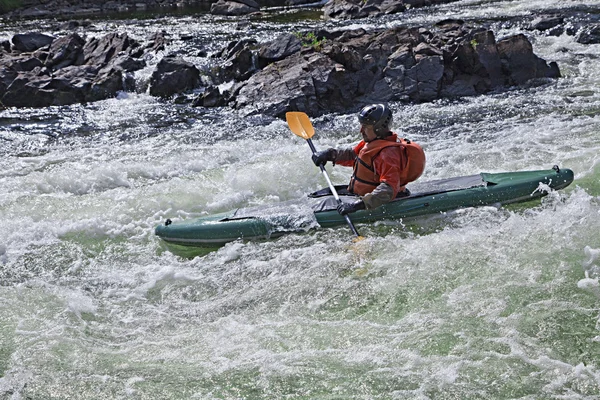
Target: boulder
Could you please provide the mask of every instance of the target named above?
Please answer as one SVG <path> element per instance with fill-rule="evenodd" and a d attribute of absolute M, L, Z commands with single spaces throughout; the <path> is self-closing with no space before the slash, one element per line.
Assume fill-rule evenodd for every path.
<path fill-rule="evenodd" d="M 261 46 L 258 52 L 258 64 L 259 68 L 263 68 L 267 65 L 274 62 L 279 61 L 301 50 L 302 46 L 302 42 L 295 34 L 285 33 L 278 37 L 273 41 Z"/>
<path fill-rule="evenodd" d="M 423 102 L 438 99 L 483 94 L 492 90 L 525 84 L 536 78 L 560 78 L 560 72 L 556 63 L 548 63 L 534 54 L 532 45 L 524 35 L 516 35 L 497 42 L 493 33 L 483 28 L 473 28 L 460 21 L 443 21 L 433 30 L 418 28 L 397 28 L 370 32 L 360 29 L 333 34 L 319 48 L 305 46 L 279 61 L 273 61 L 241 83 L 237 92 L 232 93 L 229 104 L 239 109 L 245 109 L 250 113 L 260 112 L 272 116 L 282 117 L 288 111 L 303 111 L 314 116 L 332 112 L 346 112 L 368 103 L 391 101 Z M 260 48 L 269 48 L 268 43 Z"/>
<path fill-rule="evenodd" d="M 29 33 L 21 34 L 17 34 L 13 36 L 12 40 L 13 47 L 16 51 L 23 52 L 32 52 L 40 48 L 47 46 L 51 44 L 55 38 L 51 36 L 36 32 L 31 32 Z"/>
<path fill-rule="evenodd" d="M 163 58 L 158 64 L 150 79 L 150 94 L 154 96 L 165 97 L 169 97 L 175 94 L 193 89 L 200 83 L 200 71 L 192 64 L 186 61 L 182 58 L 174 55 L 170 55 Z"/>
<path fill-rule="evenodd" d="M 51 40 L 49 48 L 45 46 L 37 47 L 42 39 L 34 46 L 25 47 L 22 43 L 31 43 L 20 38 L 12 40 L 21 45 L 14 47 L 12 52 L 0 59 L 0 102 L 5 106 L 28 107 L 42 107 L 95 101 L 115 96 L 117 92 L 124 89 L 124 73 L 145 67 L 145 61 L 139 58 L 139 44 L 124 35 L 114 33 L 87 41 L 76 33 L 71 33 L 65 36 Z M 15 50 L 19 48 L 32 49 L 38 47 L 34 52 Z M 29 35 L 29 37 L 41 38 L 35 35 Z"/>
<path fill-rule="evenodd" d="M 325 5 L 323 9 L 324 17 L 328 19 L 353 19 L 383 16 L 381 15 L 400 13 L 405 11 L 409 8 L 414 8 L 447 3 L 457 0 L 329 0 Z"/>
<path fill-rule="evenodd" d="M 586 26 L 581 29 L 576 36 L 576 42 L 583 44 L 596 44 L 600 43 L 600 24 L 594 24 L 592 25 Z"/>
<path fill-rule="evenodd" d="M 232 80 L 242 81 L 247 79 L 257 70 L 256 55 L 254 49 L 256 45 L 256 41 L 252 39 L 246 39 L 232 42 L 223 50 L 221 56 L 225 61 L 216 71 L 217 78 L 222 82 L 226 82 Z"/>
<path fill-rule="evenodd" d="M 58 39 L 53 42 L 50 48 L 45 64 L 49 69 L 58 70 L 73 65 L 83 65 L 83 47 L 85 44 L 85 40 L 76 33 L 72 33 Z"/>
<path fill-rule="evenodd" d="M 255 1 L 251 0 L 239 0 L 235 1 L 227 0 L 218 0 L 217 2 L 212 4 L 210 10 L 211 14 L 218 15 L 236 16 L 249 14 L 260 10 L 260 6 Z"/>
<path fill-rule="evenodd" d="M 549 65 L 542 59 L 534 54 L 531 44 L 524 34 L 518 34 L 502 40 L 498 42 L 497 47 L 499 56 L 501 60 L 503 72 L 506 78 L 505 85 L 510 86 L 521 85 L 534 78 L 556 78 L 560 77 L 560 72 L 557 64 L 553 62 Z"/>

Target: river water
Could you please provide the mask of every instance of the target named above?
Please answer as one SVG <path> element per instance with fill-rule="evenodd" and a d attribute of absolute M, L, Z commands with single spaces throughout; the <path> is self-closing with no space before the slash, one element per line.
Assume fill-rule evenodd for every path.
<path fill-rule="evenodd" d="M 536 12 L 598 6 L 596 1 L 465 1 L 376 20 L 344 22 L 260 20 L 247 34 L 232 20 L 200 14 L 154 18 L 94 21 L 88 35 L 119 29 L 141 39 L 160 28 L 176 37 L 191 34 L 211 53 L 235 38 L 251 36 L 264 41 L 278 32 L 317 27 L 410 24 L 424 25 L 448 16 L 490 23 L 498 38 L 523 31 L 531 38 L 537 55 L 559 64 L 564 78 L 543 85 L 459 100 L 407 105 L 393 103 L 396 131 L 423 144 L 429 159 L 423 180 L 490 172 L 551 168 L 555 164 L 575 170 L 575 182 L 567 189 L 526 204 L 468 209 L 424 221 L 357 226 L 366 239 L 354 245 L 347 227 L 294 234 L 263 242 L 235 242 L 213 251 L 184 256 L 169 251 L 153 234 L 153 228 L 168 218 L 188 218 L 231 209 L 296 199 L 327 184 L 310 160 L 310 148 L 280 121 L 223 109 L 190 108 L 132 92 L 92 104 L 40 109 L 9 109 L 0 112 L 0 399 L 447 399 L 591 399 L 600 397 L 600 165 L 600 45 L 579 45 L 572 36 L 547 37 L 506 22 L 515 18 L 532 19 Z M 355 115 L 334 114 L 314 119 L 316 146 L 347 145 L 358 141 Z M 16 32 L 52 26 L 52 20 L 2 25 L 0 39 L 6 39 Z M 327 166 L 334 183 L 347 181 L 350 169 Z M 136 78 L 148 79 L 156 57 Z M 186 42 L 176 40 L 167 51 L 177 51 Z"/>

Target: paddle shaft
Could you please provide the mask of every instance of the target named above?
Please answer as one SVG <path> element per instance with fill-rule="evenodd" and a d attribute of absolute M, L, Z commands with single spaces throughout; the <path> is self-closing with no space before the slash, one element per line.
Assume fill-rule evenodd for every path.
<path fill-rule="evenodd" d="M 320 164 L 319 167 L 325 178 L 333 195 L 336 200 L 338 204 L 341 204 L 342 202 L 335 188 L 335 187 L 331 181 L 323 164 Z M 356 237 L 360 237 L 358 232 L 351 220 L 349 216 L 345 213 L 344 217 L 349 226 L 353 233 Z M 316 149 L 311 139 L 308 137 L 307 141 L 313 154 L 316 154 Z"/>

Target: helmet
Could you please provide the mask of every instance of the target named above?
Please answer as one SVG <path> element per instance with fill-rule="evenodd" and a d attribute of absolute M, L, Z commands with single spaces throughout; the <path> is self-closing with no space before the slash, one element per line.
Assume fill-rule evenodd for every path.
<path fill-rule="evenodd" d="M 365 107 L 359 112 L 358 118 L 361 125 L 373 125 L 376 136 L 385 137 L 390 131 L 390 125 L 392 124 L 393 116 L 391 110 L 385 104 L 373 104 Z"/>

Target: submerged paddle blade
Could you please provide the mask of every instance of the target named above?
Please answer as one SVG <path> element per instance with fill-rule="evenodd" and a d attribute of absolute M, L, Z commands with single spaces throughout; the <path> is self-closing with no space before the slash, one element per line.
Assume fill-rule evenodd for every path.
<path fill-rule="evenodd" d="M 300 112 L 286 112 L 286 120 L 291 131 L 298 136 L 308 140 L 313 136 L 315 132 L 311 122 L 307 114 Z"/>

